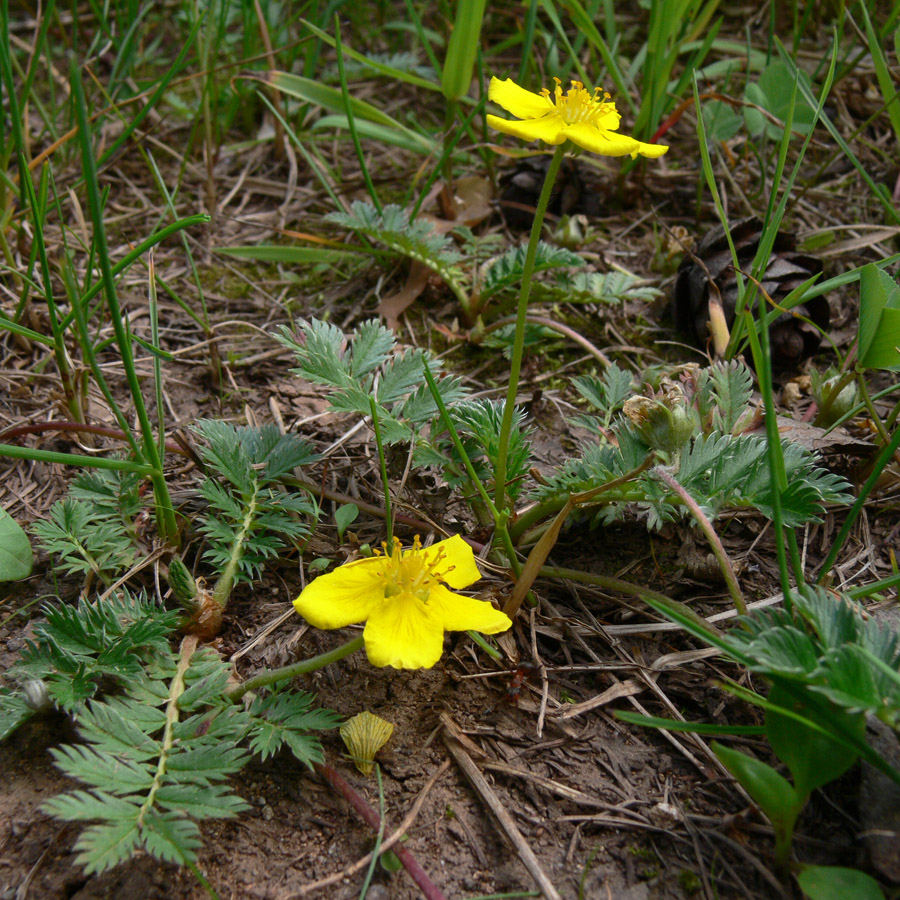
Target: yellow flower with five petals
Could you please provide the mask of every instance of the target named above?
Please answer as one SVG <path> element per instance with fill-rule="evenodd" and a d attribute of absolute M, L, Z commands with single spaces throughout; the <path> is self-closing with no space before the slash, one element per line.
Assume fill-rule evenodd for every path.
<path fill-rule="evenodd" d="M 644 143 L 617 131 L 621 118 L 613 102 L 597 88 L 592 94 L 579 81 L 572 81 L 570 90 L 563 92 L 560 79 L 555 79 L 556 85 L 553 96 L 546 87 L 538 94 L 525 90 L 510 79 L 502 81 L 492 76 L 489 88 L 489 99 L 517 117 L 518 121 L 487 115 L 487 122 L 492 128 L 527 141 L 542 140 L 547 144 L 558 145 L 568 140 L 588 151 L 608 156 L 642 156 L 653 158 L 661 156 L 668 150 L 668 146 Z"/>
<path fill-rule="evenodd" d="M 348 563 L 313 580 L 294 602 L 295 609 L 314 626 L 323 629 L 334 629 L 366 621 L 363 637 L 369 661 L 376 666 L 390 666 L 400 669 L 431 668 L 442 655 L 444 631 L 472 630 L 488 634 L 506 631 L 512 621 L 488 602 L 458 594 L 453 591 L 468 587 L 481 578 L 472 549 L 459 535 L 426 548 L 415 538 L 412 548 L 404 551 L 395 537 L 391 550 L 384 544 L 384 553 Z"/>

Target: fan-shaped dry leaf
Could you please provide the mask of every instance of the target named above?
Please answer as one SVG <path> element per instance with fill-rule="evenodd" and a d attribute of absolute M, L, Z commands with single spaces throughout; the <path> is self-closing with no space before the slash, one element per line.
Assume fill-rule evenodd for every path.
<path fill-rule="evenodd" d="M 340 734 L 357 769 L 364 775 L 370 775 L 374 766 L 374 756 L 383 745 L 389 740 L 394 728 L 393 724 L 365 710 L 341 725 Z"/>

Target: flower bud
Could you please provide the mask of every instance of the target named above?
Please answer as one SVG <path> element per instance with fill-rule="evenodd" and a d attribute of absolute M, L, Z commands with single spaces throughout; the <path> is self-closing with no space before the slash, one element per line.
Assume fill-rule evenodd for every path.
<path fill-rule="evenodd" d="M 650 448 L 670 454 L 677 454 L 688 440 L 700 429 L 696 411 L 688 405 L 681 387 L 672 383 L 668 390 L 655 397 L 634 396 L 625 401 L 623 408 L 624 415 L 631 421 L 640 437 Z"/>
<path fill-rule="evenodd" d="M 53 704 L 50 698 L 46 682 L 41 679 L 31 679 L 22 684 L 22 689 L 25 701 L 29 708 L 34 711 L 39 713 L 48 711 L 53 708 Z"/>
<path fill-rule="evenodd" d="M 194 609 L 194 603 L 198 590 L 196 581 L 182 560 L 176 556 L 170 561 L 168 569 L 168 582 L 176 599 L 186 608 L 190 610 Z"/>

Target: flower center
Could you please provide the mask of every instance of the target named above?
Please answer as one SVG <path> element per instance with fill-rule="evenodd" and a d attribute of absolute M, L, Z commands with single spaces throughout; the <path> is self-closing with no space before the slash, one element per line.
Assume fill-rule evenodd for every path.
<path fill-rule="evenodd" d="M 393 541 L 393 548 L 389 550 L 387 544 L 383 543 L 385 567 L 383 571 L 385 599 L 402 594 L 411 594 L 426 603 L 434 586 L 443 580 L 453 567 L 448 567 L 441 572 L 440 565 L 445 559 L 445 552 L 442 547 L 434 555 L 424 552 L 418 534 L 414 539 L 412 548 L 404 552 L 400 540 L 395 537 Z"/>
<path fill-rule="evenodd" d="M 557 111 L 569 125 L 582 123 L 592 124 L 611 110 L 615 108 L 613 104 L 605 102 L 611 96 L 596 87 L 592 95 L 581 82 L 573 80 L 569 91 L 563 92 L 559 78 L 554 78 L 556 85 L 553 100 Z M 549 98 L 550 94 L 548 89 L 544 88 L 541 93 Z"/>

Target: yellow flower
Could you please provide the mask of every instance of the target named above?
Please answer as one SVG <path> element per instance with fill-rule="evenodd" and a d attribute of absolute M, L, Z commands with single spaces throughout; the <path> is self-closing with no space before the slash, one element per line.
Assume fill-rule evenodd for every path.
<path fill-rule="evenodd" d="M 295 609 L 317 628 L 334 629 L 365 621 L 364 640 L 368 657 L 373 665 L 408 669 L 431 668 L 441 657 L 444 631 L 471 630 L 492 634 L 508 630 L 512 620 L 486 602 L 457 594 L 447 588 L 462 589 L 479 580 L 481 575 L 475 563 L 473 551 L 463 539 L 457 535 L 426 548 L 415 538 L 412 548 L 404 552 L 396 537 L 390 553 L 384 543 L 385 554 L 349 563 L 312 581 L 294 602 Z"/>
<path fill-rule="evenodd" d="M 525 90 L 509 79 L 502 81 L 493 76 L 489 88 L 489 98 L 522 121 L 508 120 L 492 115 L 487 116 L 487 123 L 495 129 L 527 141 L 541 140 L 552 145 L 558 145 L 568 140 L 589 151 L 608 156 L 640 155 L 652 158 L 659 157 L 668 150 L 668 146 L 643 143 L 631 137 L 617 133 L 621 118 L 613 102 L 597 88 L 592 95 L 581 82 L 572 81 L 570 90 L 564 93 L 557 78 L 554 96 L 545 87 L 539 95 Z"/>

